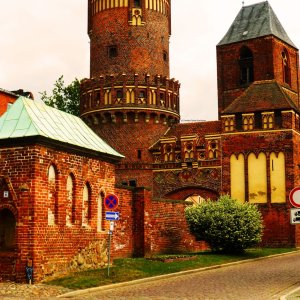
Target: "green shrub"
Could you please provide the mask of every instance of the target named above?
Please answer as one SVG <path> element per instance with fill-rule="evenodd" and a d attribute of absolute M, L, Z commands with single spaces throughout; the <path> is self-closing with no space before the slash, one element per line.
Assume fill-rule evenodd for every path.
<path fill-rule="evenodd" d="M 198 205 L 187 207 L 185 213 L 190 229 L 191 233 L 195 235 L 198 240 L 203 240 L 207 242 L 213 251 L 220 251 L 230 253 L 243 252 L 244 249 L 254 246 L 261 241 L 262 232 L 263 228 L 261 215 L 256 206 L 248 203 L 240 203 L 226 195 L 220 197 L 217 202 L 209 200 Z"/>

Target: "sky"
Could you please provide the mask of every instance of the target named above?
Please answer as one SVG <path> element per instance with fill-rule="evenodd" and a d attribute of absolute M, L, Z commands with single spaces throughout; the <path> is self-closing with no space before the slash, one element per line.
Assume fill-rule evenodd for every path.
<path fill-rule="evenodd" d="M 53 84 L 62 74 L 67 85 L 76 78 L 81 79 L 89 77 L 89 39 L 87 33 L 87 0 L 20 0 L 8 1 L 0 0 L 0 34 L 1 38 L 0 57 L 0 88 L 7 90 L 13 90 L 22 89 L 33 92 L 35 99 L 39 99 L 42 91 L 52 92 Z M 243 4 L 243 0 L 172 0 L 172 34 L 170 40 L 170 75 L 181 83 L 180 98 L 181 107 L 180 111 L 182 120 L 217 120 L 217 97 L 216 46 L 226 33 L 241 8 Z M 299 14 L 300 0 L 268 0 L 287 33 L 296 46 L 300 48 L 300 21 Z M 244 5 L 250 5 L 261 1 L 244 0 Z"/>

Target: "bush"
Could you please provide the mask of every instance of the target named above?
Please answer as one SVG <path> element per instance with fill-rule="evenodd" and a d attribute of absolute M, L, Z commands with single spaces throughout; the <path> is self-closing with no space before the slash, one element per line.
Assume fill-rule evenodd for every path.
<path fill-rule="evenodd" d="M 248 203 L 241 203 L 227 196 L 221 196 L 216 202 L 209 200 L 207 201 L 195 206 L 187 207 L 185 211 L 186 216 L 190 229 L 191 233 L 195 235 L 198 240 L 203 240 L 207 242 L 213 251 L 220 251 L 228 253 L 232 253 L 243 252 L 244 249 L 257 245 L 261 240 L 262 232 L 263 228 L 261 215 L 256 206 Z"/>

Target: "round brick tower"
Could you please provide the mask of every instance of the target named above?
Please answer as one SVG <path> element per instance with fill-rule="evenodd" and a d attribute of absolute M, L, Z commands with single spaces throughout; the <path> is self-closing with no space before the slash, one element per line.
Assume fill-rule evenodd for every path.
<path fill-rule="evenodd" d="M 90 39 L 90 79 L 83 80 L 81 86 L 81 117 L 108 143 L 125 156 L 122 163 L 130 168 L 131 164 L 140 165 L 142 170 L 152 163 L 152 157 L 148 151 L 149 147 L 163 135 L 172 123 L 179 122 L 179 92 L 180 84 L 173 79 L 169 79 L 169 39 L 171 31 L 171 0 L 88 0 L 88 32 Z"/>

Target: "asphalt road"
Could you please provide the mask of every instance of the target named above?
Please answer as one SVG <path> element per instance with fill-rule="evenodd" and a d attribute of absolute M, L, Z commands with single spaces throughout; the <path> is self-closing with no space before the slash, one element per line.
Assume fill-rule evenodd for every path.
<path fill-rule="evenodd" d="M 158 300 L 177 299 L 197 299 L 201 300 L 208 299 L 221 299 L 240 300 L 244 299 L 259 300 L 277 299 L 300 286 L 300 251 L 292 254 L 260 260 L 220 268 L 186 275 L 180 275 L 165 279 L 114 288 L 104 291 L 78 295 L 74 299 L 116 299 L 120 300 L 124 299 L 129 300 L 134 299 L 143 300 L 154 299 Z"/>

